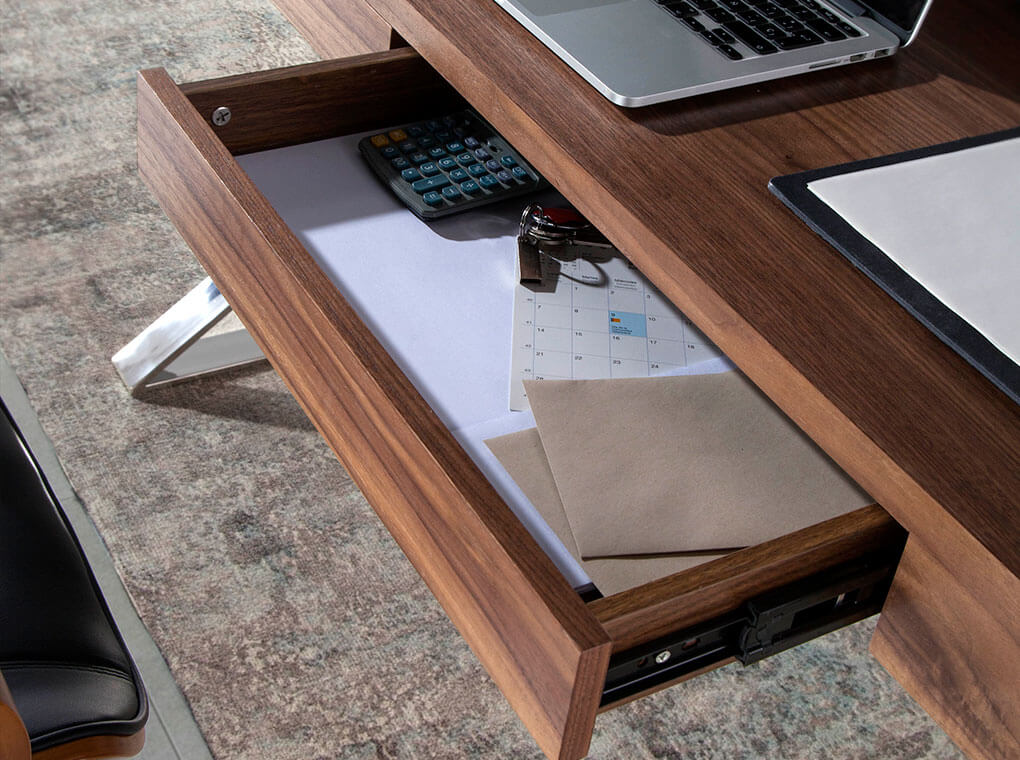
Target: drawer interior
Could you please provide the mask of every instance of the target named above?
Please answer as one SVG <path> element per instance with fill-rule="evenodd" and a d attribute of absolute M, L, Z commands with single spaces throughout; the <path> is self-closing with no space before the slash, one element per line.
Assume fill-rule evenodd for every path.
<path fill-rule="evenodd" d="M 335 210 L 342 218 L 351 199 L 322 197 L 290 206 L 280 188 L 316 171 L 315 152 L 300 152 L 311 162 L 291 175 L 279 171 L 274 151 L 387 127 L 463 106 L 463 100 L 411 49 L 179 86 L 159 71 L 143 72 L 140 82 L 139 167 L 163 206 L 241 318 L 547 753 L 563 757 L 585 749 L 595 712 L 737 658 L 748 662 L 877 611 L 905 539 L 900 527 L 875 505 L 606 598 L 576 593 L 586 578 L 527 502 L 484 457 L 483 431 L 450 430 L 456 418 L 381 323 L 387 320 L 339 277 L 326 276 L 313 230 Z M 213 125 L 213 112 L 229 108 L 230 120 Z M 501 230 L 507 222 L 505 209 L 489 220 Z M 498 129 L 501 114 L 482 112 Z M 551 671 L 541 662 L 544 655 L 558 663 Z M 372 253 L 353 251 L 360 264 Z M 377 297 L 393 290 L 379 282 Z M 515 145 L 527 157 L 528 145 Z"/>

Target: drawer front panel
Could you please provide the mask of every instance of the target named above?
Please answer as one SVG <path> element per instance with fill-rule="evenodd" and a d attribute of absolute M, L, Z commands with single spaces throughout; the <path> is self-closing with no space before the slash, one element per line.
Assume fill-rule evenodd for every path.
<path fill-rule="evenodd" d="M 239 166 L 203 116 L 163 70 L 149 70 L 139 76 L 139 169 L 165 210 L 318 429 L 327 440 L 543 750 L 551 757 L 582 757 L 586 752 L 608 664 L 610 642 L 602 627 L 540 549 Z M 313 85 L 322 65 L 286 73 L 295 98 L 321 99 L 344 91 L 345 112 L 385 120 L 397 115 L 391 104 L 383 114 L 370 112 L 377 104 L 405 91 L 398 82 L 362 76 L 392 63 L 396 73 L 414 56 L 406 50 L 332 63 L 331 93 Z M 250 83 L 251 97 L 258 98 L 259 81 Z M 279 79 L 270 76 L 268 87 L 279 87 Z"/>
<path fill-rule="evenodd" d="M 613 640 L 613 653 L 632 649 L 673 633 L 737 612 L 750 600 L 873 553 L 880 553 L 895 559 L 902 550 L 905 533 L 880 507 L 873 505 L 756 546 L 732 554 L 683 573 L 663 578 L 632 590 L 593 602 L 591 606 Z"/>

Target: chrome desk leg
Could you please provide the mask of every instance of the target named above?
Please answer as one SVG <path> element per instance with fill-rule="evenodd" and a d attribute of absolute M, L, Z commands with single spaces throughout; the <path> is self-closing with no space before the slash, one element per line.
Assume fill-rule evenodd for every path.
<path fill-rule="evenodd" d="M 245 329 L 202 338 L 206 332 L 230 312 L 231 308 L 208 276 L 197 286 L 113 356 L 112 360 L 125 385 L 136 396 L 148 389 L 263 360 L 264 355 Z"/>

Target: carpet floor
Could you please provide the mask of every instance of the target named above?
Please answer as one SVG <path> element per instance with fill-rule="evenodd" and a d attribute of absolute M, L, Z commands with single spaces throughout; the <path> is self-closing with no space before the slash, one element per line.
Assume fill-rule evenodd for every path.
<path fill-rule="evenodd" d="M 217 759 L 539 758 L 531 739 L 274 372 L 260 368 L 166 389 L 141 402 L 129 397 L 108 358 L 204 275 L 139 179 L 135 168 L 134 77 L 137 69 L 164 65 L 177 81 L 190 81 L 314 60 L 314 53 L 267 0 L 78 0 L 0 0 L 0 125 L 2 129 L 0 341 L 115 562 L 142 618 L 165 655 Z M 734 665 L 599 717 L 592 746 L 595 758 L 959 758 L 950 741 L 866 652 L 873 622 L 867 621 L 745 669 Z"/>

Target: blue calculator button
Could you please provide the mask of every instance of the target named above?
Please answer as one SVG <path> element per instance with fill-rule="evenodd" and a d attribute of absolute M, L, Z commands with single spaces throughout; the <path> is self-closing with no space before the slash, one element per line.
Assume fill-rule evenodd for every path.
<path fill-rule="evenodd" d="M 457 121 L 456 117 L 452 115 L 445 115 L 442 119 L 443 124 L 451 128 Z"/>
<path fill-rule="evenodd" d="M 441 125 L 439 121 L 435 120 L 428 120 L 426 124 L 427 129 L 433 132 L 440 129 Z"/>
<path fill-rule="evenodd" d="M 476 160 L 473 154 L 469 152 L 463 152 L 457 156 L 457 161 L 463 166 L 468 166 L 476 162 Z"/>
<path fill-rule="evenodd" d="M 421 178 L 421 175 L 416 168 L 407 168 L 401 171 L 401 175 L 404 180 L 409 182 L 413 182 Z"/>
<path fill-rule="evenodd" d="M 469 180 L 460 184 L 460 188 L 463 193 L 472 195 L 481 192 L 481 189 L 477 182 L 473 180 Z"/>
<path fill-rule="evenodd" d="M 523 181 L 530 178 L 527 172 L 522 167 L 518 166 L 514 166 L 511 170 L 512 175 L 519 180 Z"/>
<path fill-rule="evenodd" d="M 414 125 L 407 128 L 407 134 L 412 137 L 415 138 L 421 137 L 425 131 L 421 125 Z"/>
<path fill-rule="evenodd" d="M 479 147 L 473 151 L 476 158 L 480 161 L 486 161 L 492 158 L 491 154 L 484 147 Z"/>
<path fill-rule="evenodd" d="M 478 182 L 481 187 L 488 190 L 499 187 L 499 181 L 490 174 L 487 174 L 478 178 Z"/>
<path fill-rule="evenodd" d="M 440 159 L 437 163 L 440 168 L 445 171 L 450 171 L 457 168 L 457 164 L 455 160 L 448 156 Z"/>
<path fill-rule="evenodd" d="M 429 150 L 429 154 L 431 158 L 435 159 L 440 158 L 446 155 L 445 149 L 441 147 L 434 147 Z"/>
<path fill-rule="evenodd" d="M 451 180 L 456 182 L 460 182 L 466 180 L 469 176 L 465 170 L 458 168 L 451 171 L 449 175 Z"/>
<path fill-rule="evenodd" d="M 442 195 L 447 199 L 452 201 L 461 198 L 461 194 L 459 190 L 453 186 L 449 186 L 442 189 Z"/>
<path fill-rule="evenodd" d="M 417 180 L 412 185 L 412 189 L 418 193 L 424 193 L 431 190 L 437 190 L 445 187 L 450 184 L 449 180 L 443 175 L 439 175 Z"/>
<path fill-rule="evenodd" d="M 429 156 L 424 153 L 420 152 L 416 152 L 408 157 L 411 162 L 418 164 L 429 161 Z"/>
<path fill-rule="evenodd" d="M 500 170 L 496 173 L 496 177 L 503 183 L 508 183 L 512 182 L 512 178 L 509 172 L 504 169 Z"/>
<path fill-rule="evenodd" d="M 479 177 L 488 173 L 487 169 L 481 164 L 476 163 L 468 167 L 467 171 L 474 177 Z"/>
<path fill-rule="evenodd" d="M 447 150 L 451 153 L 456 154 L 461 152 L 464 150 L 464 146 L 459 142 L 451 142 L 446 145 Z"/>
<path fill-rule="evenodd" d="M 394 169 L 402 171 L 410 166 L 410 162 L 405 158 L 401 156 L 393 159 L 390 164 L 394 167 Z"/>
<path fill-rule="evenodd" d="M 399 144 L 400 150 L 405 153 L 412 153 L 418 150 L 418 147 L 416 142 L 412 140 L 405 140 Z"/>
<path fill-rule="evenodd" d="M 439 169 L 434 162 L 426 162 L 419 165 L 419 170 L 423 176 L 430 177 L 439 174 Z"/>
<path fill-rule="evenodd" d="M 517 161 L 511 156 L 503 156 L 501 159 L 501 163 L 506 167 L 513 167 L 517 165 Z"/>
<path fill-rule="evenodd" d="M 437 141 L 432 137 L 427 135 L 418 139 L 418 143 L 420 147 L 424 149 L 428 149 L 434 147 Z"/>
<path fill-rule="evenodd" d="M 388 145 L 380 149 L 380 154 L 385 158 L 391 159 L 400 155 L 400 151 L 396 146 L 392 145 Z"/>
<path fill-rule="evenodd" d="M 471 149 L 475 149 L 480 147 L 480 142 L 473 136 L 468 136 L 463 141 L 466 146 Z"/>
<path fill-rule="evenodd" d="M 485 162 L 486 168 L 493 172 L 497 172 L 500 171 L 500 166 L 499 162 L 494 159 L 490 159 Z"/>
<path fill-rule="evenodd" d="M 432 190 L 425 193 L 422 197 L 425 203 L 431 206 L 437 206 L 443 203 L 443 196 L 438 192 Z"/>
<path fill-rule="evenodd" d="M 443 130 L 436 131 L 434 135 L 438 140 L 445 142 L 452 138 L 452 134 L 448 130 L 442 129 Z"/>

